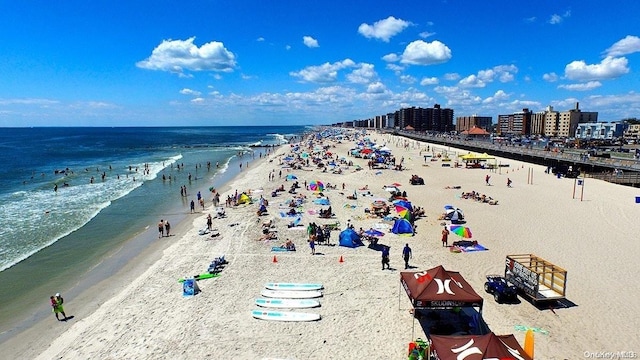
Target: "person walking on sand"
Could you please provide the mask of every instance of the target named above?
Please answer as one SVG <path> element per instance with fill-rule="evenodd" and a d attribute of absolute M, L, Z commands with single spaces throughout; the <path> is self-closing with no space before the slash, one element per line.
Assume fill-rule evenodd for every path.
<path fill-rule="evenodd" d="M 158 238 L 160 238 L 164 236 L 164 223 L 162 218 L 158 224 L 158 229 L 159 235 L 158 233 Z"/>
<path fill-rule="evenodd" d="M 442 241 L 443 247 L 448 247 L 448 239 L 449 231 L 445 226 L 442 231 Z"/>
<path fill-rule="evenodd" d="M 490 176 L 488 173 L 485 177 L 485 181 L 487 186 L 488 186 L 492 185 L 490 183 Z"/>
<path fill-rule="evenodd" d="M 166 236 L 168 237 L 170 236 L 170 232 L 171 226 L 168 220 L 166 220 L 164 225 L 165 225 Z"/>
<path fill-rule="evenodd" d="M 191 200 L 190 205 L 190 212 L 193 213 L 195 212 L 195 204 L 194 200 Z"/>
<path fill-rule="evenodd" d="M 381 261 L 382 265 L 382 270 L 384 270 L 386 264 L 387 269 L 390 269 L 390 247 L 388 246 L 383 246 L 381 253 L 382 257 Z"/>
<path fill-rule="evenodd" d="M 309 245 L 311 250 L 311 254 L 314 255 L 315 255 L 315 235 L 314 235 L 310 237 L 309 241 Z"/>
<path fill-rule="evenodd" d="M 52 307 L 52 311 L 58 321 L 66 321 L 67 317 L 64 311 L 63 304 L 64 299 L 63 299 L 59 293 L 56 293 L 56 295 L 50 297 L 50 303 Z M 64 319 L 60 319 L 59 314 L 62 314 L 63 318 Z"/>
<path fill-rule="evenodd" d="M 507 178 L 507 187 L 511 188 L 512 180 L 509 178 Z"/>
<path fill-rule="evenodd" d="M 412 253 L 411 249 L 408 244 L 407 242 L 405 246 L 403 249 L 403 253 L 402 253 L 404 261 L 405 261 L 405 269 L 408 269 L 409 267 L 409 259 L 412 258 Z"/>
<path fill-rule="evenodd" d="M 207 217 L 207 226 L 208 230 L 212 231 L 212 218 L 211 214 L 208 214 Z"/>

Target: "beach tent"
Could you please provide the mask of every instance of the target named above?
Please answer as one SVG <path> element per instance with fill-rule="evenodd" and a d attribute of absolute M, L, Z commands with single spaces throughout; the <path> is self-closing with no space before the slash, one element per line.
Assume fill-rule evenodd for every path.
<path fill-rule="evenodd" d="M 191 278 L 192 279 L 185 279 L 183 283 L 183 296 L 193 296 L 199 293 L 201 291 L 200 290 L 195 279 Z"/>
<path fill-rule="evenodd" d="M 339 238 L 339 245 L 351 248 L 353 248 L 364 245 L 361 240 L 359 235 L 351 228 L 347 228 L 340 233 Z"/>
<path fill-rule="evenodd" d="M 413 227 L 410 222 L 406 219 L 402 218 L 396 220 L 391 231 L 392 233 L 400 235 L 413 235 L 414 231 L 413 232 Z"/>
<path fill-rule="evenodd" d="M 240 194 L 238 199 L 237 202 L 239 205 L 242 204 L 247 204 L 251 203 L 252 200 L 251 199 L 246 193 L 241 193 L 243 194 Z"/>
<path fill-rule="evenodd" d="M 445 270 L 442 265 L 420 272 L 401 272 L 400 275 L 401 284 L 409 297 L 414 308 L 419 309 L 451 309 L 455 307 L 471 307 L 478 308 L 481 313 L 483 302 L 483 298 L 477 294 L 468 282 L 457 272 Z"/>
<path fill-rule="evenodd" d="M 461 351 L 465 353 L 464 360 L 471 360 L 496 359 L 511 359 L 532 360 L 532 358 L 526 353 L 512 334 L 508 335 L 496 335 L 493 333 L 482 335 L 445 336 L 437 335 L 433 335 L 429 336 L 432 343 L 432 350 L 438 360 L 455 360 L 460 359 Z"/>

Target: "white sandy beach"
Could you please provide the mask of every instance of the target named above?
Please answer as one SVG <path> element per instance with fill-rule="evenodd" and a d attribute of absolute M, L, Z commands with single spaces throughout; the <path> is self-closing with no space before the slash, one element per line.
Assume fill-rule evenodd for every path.
<path fill-rule="evenodd" d="M 352 167 L 343 174 L 322 173 L 319 169 L 294 172 L 300 182 L 316 180 L 338 185 L 338 190 L 324 191 L 343 229 L 349 218 L 356 228 L 368 229 L 381 221 L 364 217 L 372 198 L 389 197 L 382 185 L 399 182 L 413 204 L 425 208 L 427 216 L 417 220 L 417 233 L 413 238 L 387 234 L 379 241 L 391 246 L 391 271 L 380 269 L 380 253 L 371 249 L 316 245 L 317 254 L 312 256 L 307 245 L 305 228 L 289 229 L 286 225 L 292 218 L 281 218 L 278 205 L 290 196 L 285 192 L 272 199 L 271 191 L 285 182 L 286 168 L 278 180 L 279 159 L 291 149 L 285 145 L 267 160 L 251 166 L 222 191 L 222 200 L 235 191 L 264 190 L 253 194 L 254 199 L 262 195 L 269 200 L 269 216 L 256 217 L 257 204 L 227 208 L 227 219 L 213 219 L 220 238 L 198 235 L 212 209 L 191 216 L 190 225 L 170 239 L 171 244 L 152 262 L 131 268 L 126 275 L 137 274 L 121 287 L 105 290 L 109 297 L 100 301 L 96 311 L 79 317 L 75 298 L 64 298 L 67 315 L 77 315 L 67 323 L 57 322 L 53 316 L 34 327 L 46 332 L 21 335 L 0 346 L 2 353 L 13 358 L 62 359 L 251 359 L 274 358 L 301 359 L 403 359 L 412 336 L 413 319 L 409 299 L 399 285 L 400 271 L 405 270 L 400 251 L 407 241 L 414 252 L 411 264 L 421 271 L 441 264 L 448 270 L 459 271 L 484 299 L 483 317 L 495 334 L 513 334 L 524 345 L 524 332 L 514 329 L 519 325 L 544 329 L 548 334 L 535 334 L 535 359 L 582 359 L 586 352 L 640 351 L 640 344 L 634 324 L 640 323 L 640 292 L 634 272 L 640 255 L 638 212 L 640 207 L 635 201 L 639 189 L 586 179 L 582 201 L 579 187 L 573 200 L 574 181 L 544 173 L 544 167 L 506 159 L 497 160 L 510 166 L 492 174 L 488 170 L 442 167 L 440 161 L 426 163 L 419 153 L 427 144 L 375 133 L 370 137 L 386 144 L 397 158 L 405 157 L 406 171 L 367 170 L 366 160 L 347 156 L 352 142 L 339 143 L 332 152 L 364 167 L 356 172 Z M 503 273 L 506 254 L 532 253 L 568 270 L 567 297 L 576 306 L 542 311 L 526 301 L 512 305 L 497 304 L 483 289 L 486 274 Z M 256 320 L 250 314 L 265 282 L 321 282 L 325 288 L 320 308 L 310 310 L 323 316 L 316 322 L 287 323 Z M 490 250 L 471 253 L 452 253 L 440 245 L 440 216 L 446 203 L 462 208 L 474 239 Z M 205 272 L 210 262 L 222 254 L 229 262 L 219 278 L 198 281 L 202 292 L 194 297 L 184 297 L 178 278 Z M 258 241 L 261 222 L 273 218 L 280 238 L 275 242 Z M 302 222 L 331 223 L 305 211 L 321 207 L 312 203 L 315 194 L 302 188 L 298 192 L 307 196 Z M 460 193 L 476 190 L 500 201 L 496 206 L 459 198 Z M 297 246 L 297 252 L 275 253 L 269 251 L 289 237 Z M 366 184 L 373 195 L 353 201 L 345 197 Z M 425 178 L 425 186 L 411 186 L 408 180 L 412 173 Z M 414 337 L 426 338 L 422 329 L 416 325 Z M 485 174 L 491 174 L 492 187 L 484 185 Z M 268 173 L 275 169 L 276 181 L 268 182 Z M 331 242 L 336 245 L 339 231 L 332 231 Z M 507 176 L 514 181 L 512 189 L 506 186 Z M 529 171 L 533 171 L 533 184 L 528 184 Z M 462 189 L 444 189 L 456 185 Z M 411 146 L 400 146 L 406 140 Z M 347 184 L 342 195 L 341 184 Z"/>

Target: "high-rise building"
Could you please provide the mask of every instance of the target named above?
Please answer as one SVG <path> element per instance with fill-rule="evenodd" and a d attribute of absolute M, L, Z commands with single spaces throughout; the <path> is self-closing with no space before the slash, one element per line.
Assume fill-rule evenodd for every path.
<path fill-rule="evenodd" d="M 597 122 L 598 112 L 584 112 L 579 109 L 579 103 L 576 103 L 575 108 L 568 111 L 560 112 L 556 129 L 554 129 L 558 137 L 571 137 L 575 135 L 578 124 L 583 123 L 593 123 Z"/>
<path fill-rule="evenodd" d="M 433 108 L 418 108 L 414 107 L 401 109 L 396 112 L 395 119 L 396 127 L 403 129 L 412 128 L 416 131 L 428 131 L 445 132 L 453 130 L 453 109 L 441 108 L 439 104 L 435 104 Z"/>
<path fill-rule="evenodd" d="M 541 134 L 548 137 L 559 137 L 558 132 L 560 117 L 560 113 L 554 110 L 552 106 L 548 106 L 544 114 L 543 132 Z"/>
<path fill-rule="evenodd" d="M 500 135 L 528 135 L 530 132 L 530 126 L 532 114 L 530 110 L 525 108 L 520 112 L 516 112 L 512 114 L 498 116 L 498 122 L 496 132 Z"/>
<path fill-rule="evenodd" d="M 474 127 L 481 128 L 490 132 L 492 127 L 492 117 L 473 115 L 472 116 L 460 117 L 456 118 L 455 130 L 458 132 L 467 131 Z"/>

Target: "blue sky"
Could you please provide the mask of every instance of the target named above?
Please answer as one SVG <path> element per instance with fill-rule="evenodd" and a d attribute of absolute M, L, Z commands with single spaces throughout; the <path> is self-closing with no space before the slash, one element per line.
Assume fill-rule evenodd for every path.
<path fill-rule="evenodd" d="M 572 108 L 577 101 L 583 111 L 598 111 L 600 122 L 640 116 L 640 1 L 469 1 L 389 0 L 357 1 L 155 1 L 0 1 L 0 126 L 49 126 L 290 125 L 323 124 L 367 118 L 412 106 L 431 107 L 436 104 L 454 109 L 455 116 L 481 115 L 494 117 L 527 108 L 540 112 L 550 105 L 560 112 Z"/>

